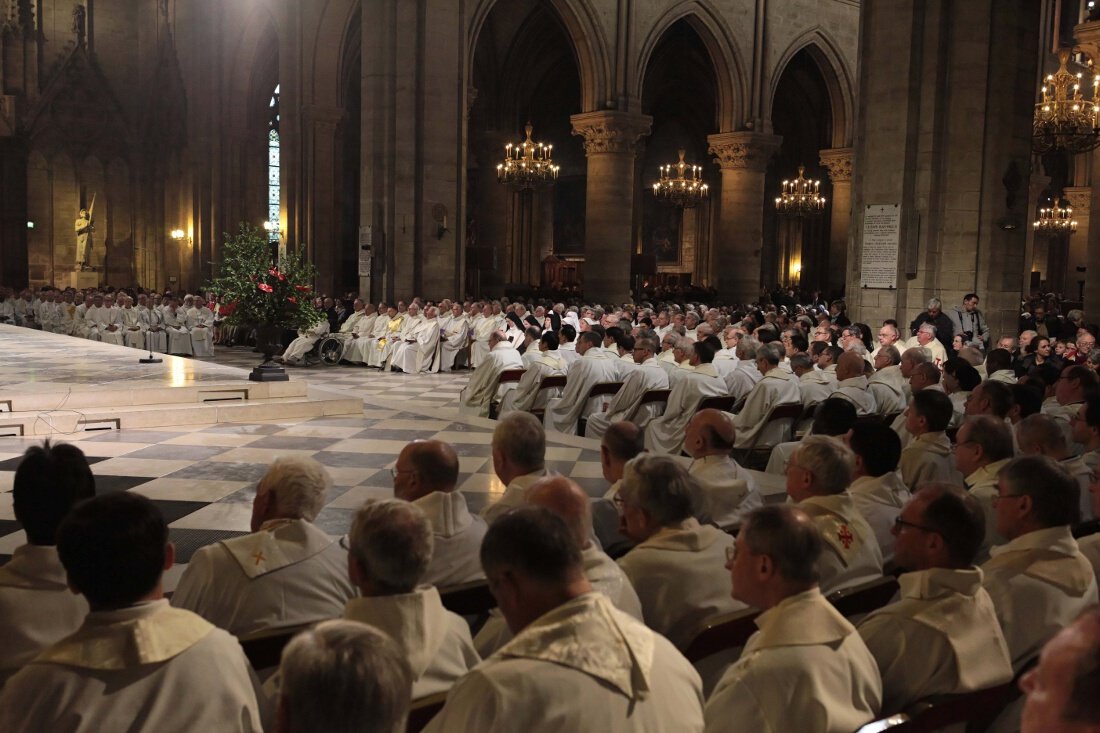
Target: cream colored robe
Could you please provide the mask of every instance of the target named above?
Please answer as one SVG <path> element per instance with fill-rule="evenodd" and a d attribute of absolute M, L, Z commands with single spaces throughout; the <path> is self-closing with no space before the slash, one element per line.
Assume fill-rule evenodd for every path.
<path fill-rule="evenodd" d="M 894 365 L 878 370 L 872 374 L 868 381 L 870 390 L 875 397 L 878 414 L 883 415 L 888 415 L 904 411 L 908 405 L 910 392 L 907 381 L 901 373 L 900 366 Z"/>
<path fill-rule="evenodd" d="M 190 331 L 192 323 L 190 317 L 180 307 L 174 313 L 170 308 L 163 311 L 163 321 L 168 340 L 168 354 L 175 354 L 192 355 L 193 351 Z"/>
<path fill-rule="evenodd" d="M 755 385 L 762 377 L 753 360 L 721 359 L 716 356 L 712 364 L 716 370 L 726 382 L 728 394 L 738 399 L 748 394 Z"/>
<path fill-rule="evenodd" d="M 695 670 L 667 640 L 615 608 L 601 593 L 591 592 L 570 600 L 533 621 L 508 644 L 455 684 L 443 709 L 426 729 L 426 733 L 450 733 L 459 731 L 545 733 L 596 731 L 600 733 L 697 733 L 703 729 L 701 680 Z"/>
<path fill-rule="evenodd" d="M 854 405 L 856 409 L 857 416 L 864 416 L 877 414 L 877 406 L 874 395 L 869 389 L 867 377 L 860 375 L 838 382 L 836 390 L 828 396 L 846 399 Z"/>
<path fill-rule="evenodd" d="M 441 326 L 441 371 L 449 371 L 453 369 L 459 352 L 466 348 L 469 342 L 469 322 L 465 314 L 458 317 L 450 316 Z"/>
<path fill-rule="evenodd" d="M 369 358 L 378 348 L 379 339 L 384 338 L 388 331 L 388 327 L 391 320 L 386 313 L 375 314 L 375 319 L 370 322 L 369 328 L 362 323 L 357 331 L 358 338 L 350 340 L 346 346 L 343 358 L 351 362 L 361 364 L 367 363 Z"/>
<path fill-rule="evenodd" d="M 481 542 L 487 530 L 487 524 L 482 518 L 470 513 L 464 496 L 459 490 L 448 492 L 433 492 L 413 502 L 425 513 L 433 528 L 433 555 L 422 582 L 442 588 L 483 579 L 484 575 L 480 562 L 479 554 Z"/>
<path fill-rule="evenodd" d="M 719 375 L 711 363 L 700 363 L 694 370 L 671 382 L 672 387 L 664 413 L 648 423 L 645 429 L 645 447 L 649 452 L 679 455 L 682 449 L 686 427 L 701 401 L 709 397 L 727 396 L 727 388 L 725 380 Z"/>
<path fill-rule="evenodd" d="M 122 329 L 124 344 L 129 347 L 139 349 L 144 349 L 145 345 L 144 331 L 142 327 L 141 316 L 138 310 L 132 307 L 123 307 L 119 312 L 119 318 Z"/>
<path fill-rule="evenodd" d="M 546 470 L 540 470 L 514 478 L 507 486 L 499 500 L 483 507 L 480 513 L 481 518 L 490 523 L 510 509 L 525 505 L 527 490 L 537 481 L 547 475 Z"/>
<path fill-rule="evenodd" d="M 82 596 L 74 594 L 68 589 L 66 573 L 58 557 L 56 547 L 27 544 L 16 548 L 10 561 L 0 569 L 0 649 L 0 688 L 7 679 L 47 647 L 78 629 L 88 611 L 88 605 Z"/>
<path fill-rule="evenodd" d="M 426 319 L 422 313 L 418 313 L 415 317 L 406 315 L 399 334 L 386 345 L 383 368 L 388 370 L 392 366 L 397 365 L 395 359 L 408 340 L 416 340 L 416 333 Z M 438 335 L 438 326 L 436 330 Z"/>
<path fill-rule="evenodd" d="M 629 419 L 636 425 L 643 427 L 663 411 L 664 405 L 660 403 L 653 403 L 643 406 L 639 404 L 645 393 L 651 390 L 668 389 L 669 384 L 667 372 L 660 367 L 656 357 L 651 357 L 625 375 L 622 386 L 609 402 L 605 411 L 590 414 L 586 420 L 585 437 L 601 440 L 610 424 Z"/>
<path fill-rule="evenodd" d="M 883 684 L 883 714 L 895 714 L 920 701 L 936 695 L 962 694 L 998 685 L 1011 680 L 1013 672 L 1007 646 L 989 594 L 982 587 L 982 572 L 977 567 L 963 570 L 934 568 L 900 575 L 900 600 L 871 613 L 858 624 L 858 631 L 878 664 Z"/>
<path fill-rule="evenodd" d="M 772 407 L 785 404 L 801 404 L 801 394 L 799 378 L 777 366 L 768 371 L 750 392 L 742 409 L 733 419 L 737 434 L 735 448 L 748 448 L 759 435 L 756 447 L 761 448 L 774 445 L 790 438 L 790 426 L 780 423 L 772 423 L 765 428 L 765 421 Z"/>
<path fill-rule="evenodd" d="M 468 625 L 461 617 L 445 609 L 435 587 L 424 585 L 407 594 L 354 598 L 349 600 L 343 614 L 345 619 L 364 623 L 382 631 L 396 642 L 413 673 L 412 699 L 416 699 L 446 691 L 458 680 L 481 661 L 473 645 Z"/>
<path fill-rule="evenodd" d="M 806 407 L 818 404 L 826 399 L 836 390 L 838 383 L 834 376 L 818 369 L 810 369 L 798 378 L 802 405 Z"/>
<path fill-rule="evenodd" d="M 193 350 L 196 357 L 213 356 L 212 344 L 214 321 L 214 314 L 207 306 L 199 309 L 193 307 L 187 312 L 193 323 L 191 333 Z"/>
<path fill-rule="evenodd" d="M 756 618 L 757 632 L 749 639 L 738 662 L 728 669 L 708 700 L 705 712 L 707 733 L 726 733 L 730 731 L 781 733 L 851 733 L 877 716 L 881 707 L 882 685 L 876 662 L 855 628 L 828 603 L 818 588 L 788 597 Z"/>
<path fill-rule="evenodd" d="M 299 329 L 297 338 L 290 342 L 282 356 L 283 360 L 290 363 L 294 363 L 302 361 L 307 353 L 312 350 L 318 340 L 329 333 L 330 325 L 327 319 L 323 319 L 309 329 Z M 194 329 L 191 335 L 194 341 Z"/>
<path fill-rule="evenodd" d="M 894 523 L 903 506 L 911 497 L 910 492 L 895 470 L 877 477 L 863 476 L 855 479 L 849 488 L 849 492 L 856 507 L 870 526 L 877 540 L 885 563 L 892 561 L 894 556 L 895 538 L 893 534 Z"/>
<path fill-rule="evenodd" d="M 424 372 L 433 373 L 439 371 L 440 363 L 439 355 L 440 331 L 438 319 L 422 318 L 405 336 L 405 341 L 399 343 L 390 363 L 410 374 Z"/>
<path fill-rule="evenodd" d="M 140 307 L 138 309 L 140 320 L 144 334 L 144 340 L 147 348 L 158 353 L 166 353 L 168 345 L 167 335 L 164 326 L 164 317 L 162 311 L 156 308 Z"/>
<path fill-rule="evenodd" d="M 551 398 L 547 403 L 543 420 L 546 430 L 553 430 L 570 435 L 576 435 L 579 419 L 604 410 L 604 405 L 609 404 L 612 396 L 602 395 L 588 399 L 587 395 L 593 386 L 599 383 L 620 381 L 618 359 L 604 349 L 591 347 L 586 353 L 567 367 L 567 383 L 561 397 Z"/>
<path fill-rule="evenodd" d="M 269 520 L 256 532 L 206 546 L 196 552 L 187 566 L 172 597 L 172 605 L 193 611 L 212 623 L 239 637 L 244 637 L 280 627 L 298 625 L 339 616 L 347 600 L 357 595 L 347 575 L 347 552 L 340 543 L 306 520 Z"/>
<path fill-rule="evenodd" d="M 1097 582 L 1092 566 L 1080 551 L 1068 527 L 1055 527 L 1027 533 L 991 550 L 991 559 L 981 566 L 984 576 L 983 586 L 990 594 L 1008 646 L 1014 671 L 1019 671 L 1022 666 L 1038 654 L 1042 646 L 1059 631 L 1070 624 L 1087 607 L 1097 602 Z"/>
<path fill-rule="evenodd" d="M 798 504 L 813 520 L 821 531 L 826 547 L 819 562 L 821 592 L 826 594 L 860 585 L 883 576 L 882 554 L 873 530 L 863 517 L 849 493 L 844 492 L 840 494 L 807 498 Z"/>
<path fill-rule="evenodd" d="M 1006 543 L 1007 539 L 998 532 L 996 526 L 996 514 L 994 506 L 994 497 L 998 495 L 997 480 L 997 473 L 1012 459 L 1003 459 L 986 465 L 975 471 L 965 479 L 964 485 L 981 506 L 985 520 L 985 537 L 978 555 L 976 562 L 983 562 L 989 558 L 990 549 L 994 546 Z"/>
<path fill-rule="evenodd" d="M 384 328 L 379 336 L 371 339 L 365 351 L 365 363 L 371 367 L 384 368 L 388 361 L 390 355 L 395 347 L 395 343 L 401 339 L 404 331 L 404 326 L 408 314 L 398 314 L 391 319 L 388 315 L 384 318 L 379 318 L 383 323 Z"/>
<path fill-rule="evenodd" d="M 475 369 L 487 358 L 490 352 L 488 341 L 492 333 L 504 327 L 505 320 L 503 316 L 497 315 L 486 317 L 482 315 L 480 319 L 475 318 L 471 325 L 471 366 Z"/>
<path fill-rule="evenodd" d="M 206 731 L 258 733 L 271 718 L 267 703 L 238 641 L 190 612 L 170 607 L 163 599 L 118 610 L 90 613 L 78 631 L 48 649 L 8 682 L 0 696 L 0 731 L 48 731 L 52 733 L 106 733 L 110 731 Z"/>
<path fill-rule="evenodd" d="M 89 325 L 87 338 L 117 345 L 124 345 L 122 332 L 117 315 L 113 308 L 92 306 L 85 314 L 85 319 Z M 113 326 L 115 330 L 109 330 Z"/>
<path fill-rule="evenodd" d="M 489 357 L 484 359 L 472 375 L 467 385 L 460 393 L 460 413 L 482 417 L 488 417 L 491 403 L 494 399 L 502 399 L 506 392 L 517 387 L 515 382 L 498 385 L 498 379 L 501 373 L 507 370 L 523 368 L 522 357 L 510 342 L 502 341 L 495 346 Z"/>
<path fill-rule="evenodd" d="M 731 597 L 729 573 L 725 568 L 726 548 L 733 544 L 733 538 L 721 530 L 689 518 L 676 527 L 663 528 L 617 560 L 638 594 L 645 617 L 646 625 L 665 636 L 680 649 L 685 649 L 705 622 L 712 617 L 746 607 Z"/>
<path fill-rule="evenodd" d="M 752 475 L 728 455 L 708 455 L 693 460 L 688 469 L 689 474 L 697 480 L 703 492 L 703 506 L 697 509 L 696 515 L 702 523 L 712 522 L 722 527 L 739 524 L 744 515 L 762 505 L 762 499 Z"/>
<path fill-rule="evenodd" d="M 939 481 L 958 484 L 962 478 L 955 468 L 951 444 L 944 431 L 939 431 L 918 435 L 902 451 L 898 469 L 906 486 L 915 492 L 921 484 L 931 481 Z"/>
<path fill-rule="evenodd" d="M 555 349 L 543 352 L 536 349 L 529 359 L 527 352 L 522 356 L 527 369 L 516 388 L 505 393 L 501 400 L 499 412 L 502 416 L 508 412 L 517 411 L 528 411 L 545 408 L 549 400 L 561 396 L 563 390 L 559 388 L 543 390 L 539 388 L 544 377 L 566 375 L 566 364 Z"/>

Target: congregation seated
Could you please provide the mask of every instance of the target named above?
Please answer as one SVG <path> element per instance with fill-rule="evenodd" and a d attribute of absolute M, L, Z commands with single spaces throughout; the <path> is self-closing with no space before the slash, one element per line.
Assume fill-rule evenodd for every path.
<path fill-rule="evenodd" d="M 728 354 L 728 348 L 717 354 L 712 364 L 725 381 L 728 394 L 738 400 L 746 396 L 763 376 L 757 368 L 756 359 L 756 353 L 761 343 L 751 336 L 740 336 L 736 340 L 732 356 Z"/>
<path fill-rule="evenodd" d="M 418 440 L 410 443 L 401 450 L 392 470 L 395 496 L 416 505 L 425 515 L 432 526 L 433 540 L 432 557 L 423 579 L 424 583 L 440 587 L 452 586 L 483 579 L 478 552 L 487 527 L 483 519 L 469 511 L 464 494 L 456 488 L 459 472 L 459 459 L 453 447 L 439 440 Z"/>
<path fill-rule="evenodd" d="M 469 319 L 463 309 L 461 303 L 456 302 L 452 306 L 449 319 L 441 314 L 440 353 L 440 372 L 447 372 L 461 367 L 459 361 L 468 362 L 468 349 L 470 328 Z"/>
<path fill-rule="evenodd" d="M 791 372 L 780 368 L 779 364 L 783 354 L 782 346 L 773 342 L 761 345 L 756 352 L 756 369 L 763 375 L 748 394 L 742 408 L 734 417 L 737 448 L 760 447 L 769 447 L 783 441 L 784 436 L 783 427 L 775 423 L 768 423 L 766 419 L 773 408 L 780 405 L 801 403 L 801 394 L 798 378 Z"/>
<path fill-rule="evenodd" d="M 649 422 L 645 427 L 645 442 L 647 450 L 656 453 L 679 455 L 683 448 L 686 426 L 701 401 L 709 397 L 721 397 L 727 394 L 726 382 L 713 367 L 714 356 L 718 349 L 717 339 L 709 337 L 691 344 L 690 361 L 691 369 L 670 380 L 671 391 L 663 414 Z"/>
<path fill-rule="evenodd" d="M 338 731 L 365 730 L 371 733 L 404 733 L 411 699 L 412 672 L 401 648 L 386 634 L 368 625 L 344 620 L 330 620 L 322 623 L 295 636 L 283 651 L 279 674 L 282 681 L 276 707 L 275 730 L 279 733 L 312 733 L 316 731 Z"/>
<path fill-rule="evenodd" d="M 656 343 L 653 338 L 644 337 L 636 339 L 633 350 L 633 358 L 637 366 L 626 373 L 621 387 L 611 399 L 605 411 L 592 413 L 586 418 L 585 433 L 586 438 L 601 439 L 611 424 L 627 419 L 643 428 L 653 419 L 661 414 L 663 407 L 660 403 L 641 404 L 642 399 L 648 391 L 669 389 L 668 373 L 660 366 L 656 357 Z"/>
<path fill-rule="evenodd" d="M 601 474 L 608 484 L 608 488 L 602 497 L 591 499 L 594 532 L 601 546 L 610 553 L 632 546 L 634 542 L 622 532 L 620 512 L 615 502 L 625 471 L 626 464 L 644 451 L 644 432 L 632 422 L 620 421 L 610 425 L 601 440 L 600 453 Z"/>
<path fill-rule="evenodd" d="M 563 391 L 559 388 L 542 390 L 541 386 L 542 380 L 547 377 L 566 375 L 567 365 L 559 353 L 559 343 L 557 335 L 552 332 L 546 332 L 530 345 L 522 357 L 526 370 L 515 388 L 506 392 L 501 399 L 499 412 L 500 416 L 513 411 L 529 411 L 545 409 L 550 397 L 560 397 Z"/>
<path fill-rule="evenodd" d="M 701 524 L 694 516 L 700 491 L 697 483 L 677 461 L 670 457 L 643 454 L 627 463 L 618 493 L 624 533 L 638 544 L 618 561 L 638 594 L 647 626 L 668 638 L 677 648 L 684 649 L 707 618 L 739 609 L 726 589 L 722 568 L 727 548 L 732 545 L 732 537 L 715 527 Z"/>
<path fill-rule="evenodd" d="M 734 597 L 741 603 L 764 611 L 754 620 L 759 630 L 748 640 L 738 661 L 725 672 L 707 702 L 705 713 L 707 733 L 724 733 L 731 730 L 758 731 L 798 731 L 802 733 L 850 733 L 879 714 L 882 701 L 882 686 L 877 664 L 857 630 L 823 597 L 818 581 L 824 542 L 815 523 L 799 508 L 789 505 L 763 507 L 748 514 L 727 564 Z"/>
<path fill-rule="evenodd" d="M 392 369 L 410 374 L 437 372 L 440 370 L 440 325 L 438 317 L 438 308 L 429 305 L 425 310 L 423 317 L 414 323 L 403 336 L 402 341 L 396 346 L 390 362 Z M 410 304 L 410 311 L 417 306 Z"/>
<path fill-rule="evenodd" d="M 242 638 L 276 628 L 298 625 L 338 616 L 348 599 L 356 594 L 347 576 L 347 553 L 337 538 L 331 537 L 312 523 L 323 506 L 332 479 L 322 465 L 308 458 L 278 458 L 257 485 L 251 520 L 252 533 L 210 544 L 196 551 L 187 566 L 172 597 L 173 606 L 195 612 L 204 619 Z"/>
<path fill-rule="evenodd" d="M 835 373 L 829 373 L 817 368 L 813 363 L 810 355 L 803 353 L 795 353 L 788 358 L 793 374 L 798 377 L 802 403 L 807 409 L 826 400 L 833 393 L 837 386 L 837 381 Z"/>
<path fill-rule="evenodd" d="M 592 518 L 589 498 L 576 483 L 563 476 L 544 477 L 534 484 L 527 493 L 526 504 L 545 508 L 560 517 L 568 526 L 581 552 L 584 574 L 594 590 L 606 596 L 616 608 L 639 621 L 643 621 L 643 613 L 638 596 L 623 570 L 592 541 Z M 509 641 L 512 635 L 499 609 L 495 609 L 474 640 L 479 655 L 486 658 Z"/>
<path fill-rule="evenodd" d="M 132 492 L 120 491 L 89 499 L 75 506 L 59 527 L 56 546 L 71 589 L 83 595 L 91 609 L 79 629 L 46 649 L 6 683 L 0 696 L 0 731 L 218 730 L 252 733 L 263 729 L 270 719 L 267 701 L 236 638 L 188 611 L 171 607 L 162 595 L 162 575 L 174 562 L 174 547 L 168 540 L 168 527 L 152 501 Z"/>
<path fill-rule="evenodd" d="M 43 649 L 75 631 L 81 624 L 89 609 L 85 598 L 70 592 L 56 546 L 57 529 L 74 504 L 95 495 L 95 480 L 82 451 L 74 445 L 65 443 L 51 445 L 48 439 L 43 445 L 28 447 L 15 473 L 12 494 L 14 514 L 26 534 L 26 543 L 15 548 L 11 560 L 0 569 L 0 684 L 37 656 Z"/>
<path fill-rule="evenodd" d="M 1005 640 L 989 594 L 982 587 L 982 571 L 973 564 L 984 537 L 984 516 L 978 503 L 966 490 L 952 485 L 931 483 L 924 485 L 904 506 L 895 523 L 896 563 L 903 572 L 899 578 L 901 599 L 872 612 L 858 624 L 859 633 L 877 662 L 883 685 L 882 713 L 887 715 L 903 711 L 915 703 L 935 696 L 970 692 L 999 685 L 1012 679 L 1013 672 Z"/>
<path fill-rule="evenodd" d="M 697 481 L 701 490 L 701 500 L 696 515 L 700 522 L 717 524 L 720 528 L 739 524 L 742 516 L 763 503 L 754 478 L 730 456 L 736 436 L 731 417 L 718 410 L 708 408 L 697 412 L 688 423 L 685 432 L 684 449 L 693 459 L 687 472 Z"/>
<path fill-rule="evenodd" d="M 546 429 L 573 435 L 577 433 L 578 421 L 594 413 L 602 412 L 606 404 L 610 402 L 612 396 L 606 395 L 588 397 L 592 387 L 599 383 L 620 381 L 618 356 L 601 347 L 601 336 L 593 331 L 587 331 L 578 337 L 576 350 L 580 357 L 567 366 L 568 381 L 560 397 L 551 398 L 547 401 L 543 422 Z"/>
<path fill-rule="evenodd" d="M 881 577 L 883 572 L 882 554 L 874 532 L 858 508 L 848 489 L 853 480 L 854 454 L 840 439 L 824 436 L 811 436 L 804 439 L 792 456 L 787 468 L 786 485 L 788 495 L 811 519 L 818 528 L 825 545 L 820 557 L 819 575 L 822 592 L 828 593 L 853 587 Z"/>
<path fill-rule="evenodd" d="M 835 389 L 829 396 L 838 397 L 849 400 L 856 408 L 858 417 L 876 414 L 878 410 L 874 394 L 869 388 L 868 378 L 864 374 L 865 361 L 863 357 L 853 351 L 846 351 L 840 358 L 837 365 L 837 376 L 838 382 Z"/>
<path fill-rule="evenodd" d="M 854 456 L 853 480 L 849 490 L 855 505 L 870 526 L 878 542 L 885 565 L 894 560 L 894 537 L 895 521 L 906 501 L 910 500 L 910 490 L 903 482 L 897 470 L 901 452 L 900 440 L 895 432 L 883 424 L 869 423 L 859 423 L 852 426 L 847 436 L 846 441 Z"/>
<path fill-rule="evenodd" d="M 950 422 L 953 411 L 950 399 L 941 391 L 930 389 L 922 389 L 914 393 L 907 411 L 905 428 L 914 438 L 902 451 L 899 467 L 903 483 L 912 491 L 927 481 L 957 482 L 961 479 L 953 463 L 951 443 L 945 432 Z"/>
<path fill-rule="evenodd" d="M 509 509 L 523 505 L 526 500 L 526 492 L 536 481 L 546 475 L 545 463 L 546 437 L 542 424 L 530 413 L 513 412 L 500 419 L 493 432 L 491 449 L 493 470 L 505 488 L 504 492 L 496 502 L 486 505 L 479 515 L 490 524 Z"/>
<path fill-rule="evenodd" d="M 424 513 L 415 505 L 399 499 L 367 500 L 357 512 L 349 534 L 348 572 L 360 595 L 348 601 L 343 613 L 345 619 L 365 624 L 384 632 L 396 642 L 412 671 L 412 698 L 416 699 L 445 691 L 481 661 L 472 642 L 469 628 L 463 618 L 445 609 L 436 586 L 422 583 L 433 553 L 432 527 Z"/>
<path fill-rule="evenodd" d="M 514 638 L 457 683 L 448 694 L 445 705 L 426 730 L 430 733 L 458 731 L 523 731 L 527 733 L 560 733 L 567 730 L 618 733 L 642 730 L 696 733 L 703 730 L 701 679 L 688 662 L 665 638 L 618 609 L 601 593 L 595 592 L 584 574 L 582 556 L 573 533 L 561 518 L 542 507 L 524 507 L 511 511 L 490 526 L 480 553 L 491 590 Z"/>
<path fill-rule="evenodd" d="M 503 371 L 523 368 L 522 357 L 501 331 L 493 331 L 488 338 L 488 351 L 480 360 L 465 388 L 460 392 L 460 412 L 485 418 L 489 415 L 491 403 L 495 400 L 501 400 L 507 391 L 516 388 L 516 383 L 500 384 L 499 377 Z"/>
<path fill-rule="evenodd" d="M 838 397 L 824 399 L 816 406 L 807 435 L 822 435 L 840 437 L 845 436 L 855 423 L 857 418 L 855 406 L 848 400 Z M 791 455 L 800 444 L 799 440 L 778 443 L 772 448 L 765 472 L 784 476 Z"/>
<path fill-rule="evenodd" d="M 908 405 L 908 382 L 901 370 L 901 354 L 893 344 L 877 349 L 874 358 L 875 372 L 868 378 L 868 386 L 874 396 L 878 414 L 886 416 L 902 412 Z"/>
<path fill-rule="evenodd" d="M 1088 495 L 1088 490 L 1092 470 L 1081 456 L 1072 454 L 1058 421 L 1049 415 L 1037 414 L 1022 419 L 1016 427 L 1015 432 L 1019 455 L 1040 455 L 1048 457 L 1057 462 L 1074 478 L 1080 489 L 1081 520 L 1086 521 L 1095 518 L 1092 511 L 1092 503 Z"/>

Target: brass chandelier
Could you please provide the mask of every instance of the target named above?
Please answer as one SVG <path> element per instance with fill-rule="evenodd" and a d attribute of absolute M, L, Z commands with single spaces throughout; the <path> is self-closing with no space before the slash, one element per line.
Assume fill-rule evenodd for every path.
<path fill-rule="evenodd" d="M 685 162 L 685 150 L 681 148 L 678 152 L 679 163 L 660 166 L 660 179 L 653 183 L 653 192 L 656 199 L 683 208 L 693 208 L 709 196 L 709 186 L 701 179 L 702 167 L 697 165 L 690 165 Z M 676 175 L 672 176 L 674 170 Z"/>
<path fill-rule="evenodd" d="M 1039 218 L 1032 224 L 1036 233 L 1053 235 L 1062 234 L 1074 234 L 1077 230 L 1077 221 L 1072 219 L 1073 208 L 1060 206 L 1058 200 L 1055 200 L 1050 208 L 1039 208 Z"/>
<path fill-rule="evenodd" d="M 1033 150 L 1040 155 L 1053 150 L 1064 150 L 1071 155 L 1089 151 L 1100 145 L 1100 75 L 1093 76 L 1091 99 L 1086 99 L 1082 91 L 1083 73 L 1072 74 L 1067 67 L 1070 54 L 1070 49 L 1062 49 L 1058 52 L 1060 67 L 1055 73 L 1047 76 L 1041 90 L 1042 100 L 1036 103 L 1033 121 Z M 1090 72 L 1092 64 L 1089 60 Z"/>
<path fill-rule="evenodd" d="M 560 167 L 552 163 L 552 144 L 537 143 L 532 139 L 533 125 L 529 122 L 525 127 L 526 139 L 517 145 L 509 143 L 505 146 L 505 157 L 503 162 L 497 165 L 497 176 L 498 182 L 517 190 L 538 189 L 553 185 L 557 178 Z"/>
<path fill-rule="evenodd" d="M 804 177 L 804 166 L 799 166 L 797 179 L 783 181 L 781 195 L 775 199 L 776 210 L 779 215 L 799 217 L 818 214 L 825 210 L 826 200 L 819 192 L 820 180 L 809 180 Z"/>

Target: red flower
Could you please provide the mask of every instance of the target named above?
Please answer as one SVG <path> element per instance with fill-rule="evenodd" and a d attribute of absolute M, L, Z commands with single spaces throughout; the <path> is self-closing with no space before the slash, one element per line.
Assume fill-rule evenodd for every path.
<path fill-rule="evenodd" d="M 259 283 L 257 287 L 260 290 L 267 293 L 273 293 L 273 288 L 265 283 Z"/>
<path fill-rule="evenodd" d="M 300 292 L 307 292 L 311 291 L 309 286 L 301 285 L 296 285 L 294 288 Z"/>
<path fill-rule="evenodd" d="M 297 305 L 298 302 L 296 298 L 292 296 L 290 296 L 286 299 L 291 303 Z"/>

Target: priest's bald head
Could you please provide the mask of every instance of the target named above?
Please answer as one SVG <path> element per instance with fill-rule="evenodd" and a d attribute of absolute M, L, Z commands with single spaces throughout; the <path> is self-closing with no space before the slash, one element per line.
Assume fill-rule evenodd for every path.
<path fill-rule="evenodd" d="M 693 458 L 700 458 L 710 455 L 726 455 L 732 450 L 736 437 L 736 431 L 732 421 L 720 410 L 708 408 L 699 411 L 690 419 L 685 431 L 684 449 Z"/>
<path fill-rule="evenodd" d="M 592 525 L 591 503 L 588 496 L 578 484 L 564 476 L 551 476 L 539 480 L 529 488 L 526 498 L 527 504 L 542 507 L 551 511 L 565 521 L 577 542 L 579 548 L 583 549 L 591 545 Z"/>
<path fill-rule="evenodd" d="M 853 351 L 845 351 L 840 357 L 837 364 L 836 376 L 839 381 L 857 377 L 863 374 L 865 361 L 861 355 Z"/>
<path fill-rule="evenodd" d="M 406 501 L 414 501 L 435 492 L 449 493 L 456 488 L 459 470 L 459 460 L 456 452 L 448 443 L 436 440 L 417 440 L 406 445 L 399 454 L 392 470 L 395 496 Z"/>

